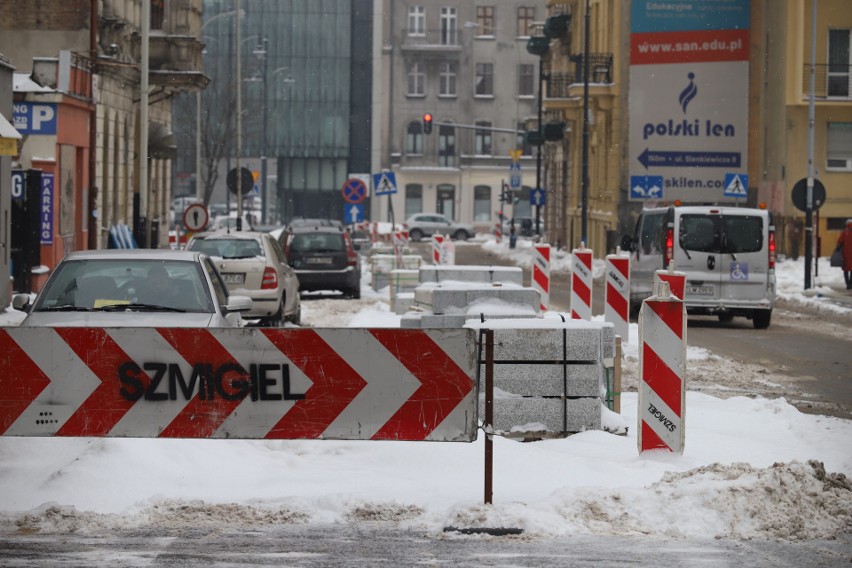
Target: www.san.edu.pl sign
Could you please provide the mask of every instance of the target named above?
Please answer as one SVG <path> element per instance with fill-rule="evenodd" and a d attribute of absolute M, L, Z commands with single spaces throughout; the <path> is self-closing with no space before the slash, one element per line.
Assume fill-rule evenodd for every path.
<path fill-rule="evenodd" d="M 749 0 L 688 0 L 676 2 L 634 0 L 631 5 L 630 115 L 629 142 L 630 200 L 733 201 L 724 195 L 725 174 L 731 172 L 746 173 L 748 148 Z"/>

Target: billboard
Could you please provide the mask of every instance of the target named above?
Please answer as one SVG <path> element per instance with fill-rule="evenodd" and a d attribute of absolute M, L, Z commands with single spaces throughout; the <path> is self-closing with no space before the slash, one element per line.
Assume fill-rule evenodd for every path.
<path fill-rule="evenodd" d="M 634 0 L 631 5 L 629 165 L 630 179 L 629 198 L 634 201 L 653 200 L 695 202 L 724 202 L 736 199 L 725 195 L 725 179 L 728 174 L 747 175 L 748 135 L 749 19 L 749 0 L 701 0 L 670 2 L 650 0 Z"/>

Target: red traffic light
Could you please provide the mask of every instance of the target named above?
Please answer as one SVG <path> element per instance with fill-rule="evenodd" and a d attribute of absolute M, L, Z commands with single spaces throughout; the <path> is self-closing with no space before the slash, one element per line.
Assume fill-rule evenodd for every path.
<path fill-rule="evenodd" d="M 432 130 L 432 125 L 433 117 L 431 113 L 425 113 L 423 116 L 423 130 L 425 134 L 430 134 Z"/>

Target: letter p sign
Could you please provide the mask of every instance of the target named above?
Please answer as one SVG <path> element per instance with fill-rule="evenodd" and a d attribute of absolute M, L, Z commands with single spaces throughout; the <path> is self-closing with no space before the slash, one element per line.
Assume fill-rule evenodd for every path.
<path fill-rule="evenodd" d="M 32 129 L 35 131 L 41 131 L 45 127 L 45 123 L 50 123 L 54 121 L 55 117 L 55 110 L 52 106 L 42 105 L 33 105 L 32 114 Z"/>

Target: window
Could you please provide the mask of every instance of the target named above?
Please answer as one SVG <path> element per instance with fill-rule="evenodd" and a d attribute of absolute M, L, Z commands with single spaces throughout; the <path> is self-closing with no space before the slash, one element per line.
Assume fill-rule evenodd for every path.
<path fill-rule="evenodd" d="M 439 166 L 446 167 L 455 167 L 455 127 L 442 124 L 439 128 Z"/>
<path fill-rule="evenodd" d="M 534 64 L 519 64 L 518 69 L 518 95 L 522 97 L 532 97 L 535 93 L 534 68 L 535 68 Z"/>
<path fill-rule="evenodd" d="M 408 36 L 425 36 L 425 10 L 424 6 L 418 5 L 409 6 L 408 13 Z"/>
<path fill-rule="evenodd" d="M 407 155 L 419 155 L 423 153 L 423 142 L 422 123 L 413 121 L 409 123 L 407 127 L 406 144 L 406 151 Z"/>
<path fill-rule="evenodd" d="M 452 7 L 441 7 L 441 45 L 457 45 L 457 16 L 456 9 Z"/>
<path fill-rule="evenodd" d="M 493 64 L 489 63 L 476 63 L 475 94 L 477 96 L 493 96 Z"/>
<path fill-rule="evenodd" d="M 477 6 L 476 10 L 477 36 L 494 36 L 494 6 Z"/>
<path fill-rule="evenodd" d="M 535 14 L 535 7 L 519 7 L 517 11 L 517 35 L 520 37 L 530 37 L 530 28 L 534 20 Z"/>
<path fill-rule="evenodd" d="M 165 0 L 151 0 L 150 9 L 150 30 L 163 30 L 165 11 Z"/>
<path fill-rule="evenodd" d="M 532 148 L 527 139 L 526 134 L 526 126 L 525 122 L 521 121 L 517 123 L 516 128 L 517 132 L 516 141 L 516 148 L 521 149 L 522 155 L 528 156 L 532 154 Z"/>
<path fill-rule="evenodd" d="M 456 96 L 456 82 L 457 66 L 455 63 L 445 62 L 441 64 L 439 76 L 440 79 L 439 96 Z"/>
<path fill-rule="evenodd" d="M 437 199 L 436 208 L 438 213 L 443 215 L 451 220 L 455 219 L 454 209 L 455 197 L 455 186 L 451 184 L 441 184 L 437 186 Z M 444 221 L 443 219 L 437 218 L 436 222 Z"/>
<path fill-rule="evenodd" d="M 830 29 L 829 33 L 828 74 L 828 96 L 849 98 L 850 94 L 850 80 L 852 68 L 852 54 L 850 54 L 850 37 L 852 30 L 846 29 Z"/>
<path fill-rule="evenodd" d="M 490 129 L 492 125 L 491 122 L 485 121 L 476 121 L 476 127 L 484 127 L 483 129 L 477 128 L 475 132 L 475 155 L 486 155 L 491 156 L 493 152 L 492 145 L 492 132 Z"/>
<path fill-rule="evenodd" d="M 407 184 L 405 187 L 405 217 L 407 218 L 412 215 L 422 212 L 422 184 Z"/>
<path fill-rule="evenodd" d="M 425 92 L 425 76 L 423 64 L 416 62 L 409 67 L 407 91 L 407 96 L 424 96 Z"/>
<path fill-rule="evenodd" d="M 852 122 L 829 122 L 827 130 L 827 160 L 826 167 L 827 169 L 852 171 Z"/>
<path fill-rule="evenodd" d="M 491 186 L 478 185 L 474 187 L 474 221 L 481 222 L 487 222 L 491 220 Z"/>

